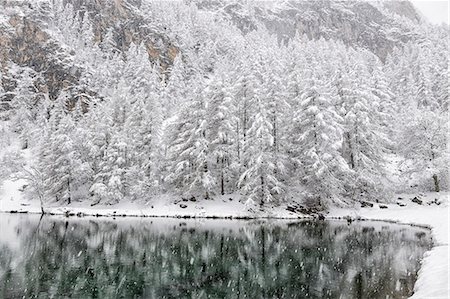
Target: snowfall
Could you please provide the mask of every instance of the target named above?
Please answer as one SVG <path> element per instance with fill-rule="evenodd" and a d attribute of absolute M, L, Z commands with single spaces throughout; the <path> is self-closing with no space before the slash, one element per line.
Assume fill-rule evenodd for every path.
<path fill-rule="evenodd" d="M 410 298 L 419 299 L 450 299 L 449 264 L 450 255 L 449 248 L 449 230 L 450 192 L 434 193 L 396 194 L 391 204 L 384 204 L 372 203 L 373 207 L 357 208 L 332 208 L 325 217 L 331 219 L 376 220 L 426 227 L 431 229 L 434 245 L 432 249 L 425 254 L 414 289 L 414 295 Z M 157 196 L 148 202 L 137 201 L 105 206 L 105 205 L 86 206 L 86 203 L 71 203 L 70 207 L 53 204 L 44 206 L 45 212 L 51 214 L 78 217 L 88 216 L 107 217 L 145 217 L 206 218 L 301 218 L 309 216 L 287 210 L 287 205 L 282 205 L 262 211 L 252 205 L 245 204 L 239 200 L 239 194 L 217 197 L 213 200 L 204 200 L 184 199 L 170 195 Z M 5 179 L 0 185 L 0 217 L 6 213 L 42 213 L 39 200 L 30 200 L 24 191 L 27 182 L 21 179 L 15 180 Z M 21 152 L 27 163 L 31 160 L 31 153 L 27 149 Z M 0 157 L 11 148 L 18 148 L 14 143 L 0 151 Z M 419 199 L 421 203 L 411 201 L 415 197 Z"/>
<path fill-rule="evenodd" d="M 431 229 L 434 242 L 434 247 L 425 254 L 414 289 L 413 299 L 424 298 L 429 299 L 436 298 L 450 298 L 449 275 L 449 191 L 440 193 L 410 194 L 398 194 L 393 204 L 380 204 L 374 203 L 373 207 L 359 208 L 333 208 L 325 217 L 332 219 L 338 218 L 365 219 L 376 220 L 423 226 Z M 80 217 L 84 216 L 113 217 L 172 217 L 251 218 L 259 217 L 274 218 L 299 218 L 307 216 L 286 210 L 286 206 L 275 207 L 267 211 L 252 210 L 248 205 L 241 203 L 237 196 L 226 196 L 211 200 L 197 201 L 178 199 L 168 196 L 159 196 L 149 203 L 137 202 L 105 206 L 96 205 L 87 207 L 80 203 L 72 203 L 70 207 L 54 206 L 45 206 L 46 213 Z M 41 213 L 40 205 L 38 201 L 24 199 L 23 192 L 24 181 L 18 180 L 5 180 L 0 191 L 0 212 L 31 213 Z M 410 200 L 417 196 L 423 203 L 421 205 Z"/>

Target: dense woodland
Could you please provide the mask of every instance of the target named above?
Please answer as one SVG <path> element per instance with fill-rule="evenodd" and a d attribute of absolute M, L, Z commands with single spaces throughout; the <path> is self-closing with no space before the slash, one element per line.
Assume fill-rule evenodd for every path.
<path fill-rule="evenodd" d="M 32 157 L 27 160 L 12 152 L 5 155 L 3 164 L 13 165 L 30 181 L 29 188 L 43 201 L 69 204 L 78 201 L 94 204 L 114 204 L 124 200 L 151 200 L 153 196 L 164 193 L 207 200 L 222 195 L 239 193 L 245 201 L 259 205 L 276 204 L 288 200 L 292 194 L 308 203 L 323 207 L 369 199 L 388 200 L 392 192 L 403 191 L 415 186 L 421 190 L 439 191 L 448 188 L 449 155 L 447 147 L 448 111 L 448 28 L 424 24 L 414 25 L 427 39 L 409 42 L 394 49 L 385 60 L 360 47 L 351 47 L 338 40 L 300 36 L 284 40 L 270 33 L 262 26 L 246 33 L 224 20 L 183 2 L 143 5 L 155 25 L 177 42 L 178 52 L 172 64 L 167 65 L 150 58 L 145 44 L 130 44 L 125 51 L 119 50 L 113 30 L 95 35 L 89 15 L 60 4 L 47 7 L 46 15 L 50 15 L 47 31 L 72 55 L 67 56 L 55 51 L 54 57 L 69 66 L 83 70 L 77 85 L 66 84 L 55 97 L 49 96 L 41 73 L 22 65 L 11 63 L 1 72 L 0 96 L 9 107 L 0 113 L 8 128 L 20 136 L 22 149 L 29 149 Z M 401 173 L 401 183 L 392 181 L 392 172 Z M 15 82 L 13 90 L 2 89 L 6 81 Z"/>

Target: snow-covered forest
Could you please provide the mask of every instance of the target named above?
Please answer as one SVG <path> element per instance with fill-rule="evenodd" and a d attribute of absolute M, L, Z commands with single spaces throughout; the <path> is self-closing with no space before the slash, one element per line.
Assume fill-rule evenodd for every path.
<path fill-rule="evenodd" d="M 0 39 L 10 48 L 0 54 L 1 180 L 11 176 L 28 180 L 28 192 L 43 202 L 65 205 L 81 202 L 91 205 L 140 200 L 151 201 L 154 196 L 165 194 L 199 200 L 209 200 L 221 195 L 237 194 L 249 204 L 267 206 L 289 201 L 293 196 L 312 206 L 326 208 L 335 205 L 347 205 L 364 200 L 388 201 L 393 193 L 415 190 L 440 192 L 449 188 L 448 179 L 448 27 L 431 25 L 425 21 L 408 18 L 379 3 L 349 2 L 326 2 L 318 4 L 341 12 L 343 18 L 355 19 L 361 5 L 377 10 L 389 23 L 372 24 L 353 44 L 348 38 L 341 38 L 323 23 L 315 24 L 313 13 L 309 26 L 288 35 L 269 12 L 281 14 L 289 9 L 289 2 L 271 3 L 247 1 L 237 3 L 194 1 L 118 1 L 108 4 L 99 16 L 88 1 L 38 1 L 32 5 L 6 5 L 0 16 Z M 375 32 L 382 32 L 388 42 L 376 49 L 363 43 L 377 38 Z M 346 36 L 352 36 L 353 29 L 346 26 Z M 17 149 L 13 145 L 17 136 L 21 143 Z"/>

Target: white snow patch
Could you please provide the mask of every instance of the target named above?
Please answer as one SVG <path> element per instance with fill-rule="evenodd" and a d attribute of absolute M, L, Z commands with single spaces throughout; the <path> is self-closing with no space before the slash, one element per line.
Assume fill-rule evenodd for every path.
<path fill-rule="evenodd" d="M 425 298 L 429 299 L 434 298 L 450 298 L 449 285 L 449 249 L 448 245 L 436 246 L 430 251 L 426 253 L 420 270 L 419 271 L 419 276 L 414 288 L 414 294 L 410 299 L 421 299 Z"/>

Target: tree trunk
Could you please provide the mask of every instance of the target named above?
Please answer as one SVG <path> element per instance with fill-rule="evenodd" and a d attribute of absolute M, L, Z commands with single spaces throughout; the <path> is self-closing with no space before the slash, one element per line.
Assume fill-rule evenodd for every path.
<path fill-rule="evenodd" d="M 236 143 L 237 147 L 237 158 L 240 163 L 240 134 L 239 121 L 237 121 L 236 124 L 236 135 L 237 139 Z"/>
<path fill-rule="evenodd" d="M 261 174 L 260 178 L 261 180 L 261 193 L 260 206 L 261 208 L 264 204 L 264 178 Z"/>
<path fill-rule="evenodd" d="M 355 163 L 354 159 L 353 150 L 350 139 L 350 134 L 351 133 L 347 132 L 347 140 L 350 153 L 350 165 L 351 169 L 354 169 L 355 167 Z"/>
<path fill-rule="evenodd" d="M 434 188 L 435 192 L 440 192 L 440 188 L 439 181 L 437 174 L 434 174 L 433 176 L 434 184 Z"/>
<path fill-rule="evenodd" d="M 22 146 L 22 150 L 29 148 L 28 147 L 28 141 L 26 138 L 23 142 Z"/>
<path fill-rule="evenodd" d="M 40 203 L 41 215 L 43 216 L 45 214 L 44 205 L 44 201 L 42 193 L 39 190 L 38 193 Z"/>
<path fill-rule="evenodd" d="M 206 175 L 208 172 L 208 167 L 207 162 L 204 162 L 204 174 Z M 205 195 L 205 199 L 209 199 L 209 194 L 208 190 L 206 190 Z"/>
<path fill-rule="evenodd" d="M 277 153 L 278 151 L 278 146 L 277 129 L 277 123 L 276 114 L 274 111 L 273 122 L 273 132 L 272 132 L 274 140 L 273 142 L 274 148 L 274 152 Z"/>
<path fill-rule="evenodd" d="M 223 164 L 223 157 L 222 159 L 221 174 L 221 195 L 224 195 L 224 179 Z"/>
<path fill-rule="evenodd" d="M 70 184 L 70 180 L 68 180 L 68 204 L 71 204 L 71 193 Z"/>

